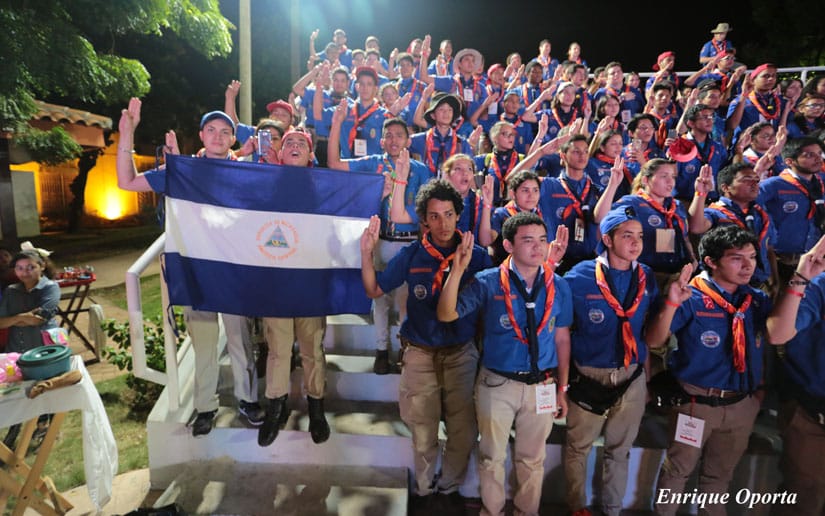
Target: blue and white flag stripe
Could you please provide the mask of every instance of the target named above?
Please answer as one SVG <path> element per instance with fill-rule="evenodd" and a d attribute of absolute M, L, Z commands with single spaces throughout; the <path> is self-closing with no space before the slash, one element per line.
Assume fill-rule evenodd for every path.
<path fill-rule="evenodd" d="M 369 312 L 370 304 L 361 284 L 359 240 L 370 216 L 378 211 L 383 181 L 382 176 L 307 168 L 269 166 L 249 163 L 171 156 L 167 161 L 166 186 L 167 201 L 166 224 L 167 238 L 164 266 L 172 304 L 192 306 L 196 309 L 253 316 L 298 317 Z"/>

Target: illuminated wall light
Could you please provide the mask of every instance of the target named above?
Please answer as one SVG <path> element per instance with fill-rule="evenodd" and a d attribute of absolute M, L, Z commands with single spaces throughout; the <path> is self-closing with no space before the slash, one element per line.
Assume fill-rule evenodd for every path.
<path fill-rule="evenodd" d="M 108 195 L 104 203 L 101 213 L 103 217 L 108 220 L 115 220 L 122 217 L 124 214 L 124 208 L 117 195 Z"/>

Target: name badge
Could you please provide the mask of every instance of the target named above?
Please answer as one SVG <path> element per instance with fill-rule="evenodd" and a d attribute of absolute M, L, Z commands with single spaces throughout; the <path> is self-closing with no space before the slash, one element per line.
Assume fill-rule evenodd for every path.
<path fill-rule="evenodd" d="M 585 236 L 585 228 L 586 228 L 584 220 L 580 218 L 576 218 L 574 226 L 574 240 L 577 242 L 584 242 Z"/>
<path fill-rule="evenodd" d="M 630 110 L 626 109 L 621 111 L 621 118 L 622 122 L 626 124 L 627 123 L 632 119 L 632 115 Z"/>
<path fill-rule="evenodd" d="M 463 91 L 463 98 L 465 102 L 472 102 L 474 99 L 474 93 L 472 88 L 464 88 Z"/>
<path fill-rule="evenodd" d="M 693 417 L 679 412 L 678 416 L 674 441 L 698 448 L 701 448 L 704 425 L 704 421 L 698 418 Z"/>
<path fill-rule="evenodd" d="M 556 390 L 556 384 L 546 384 L 540 383 L 536 385 L 536 414 L 554 413 L 557 411 Z"/>
<path fill-rule="evenodd" d="M 488 110 L 488 114 L 493 115 L 497 114 L 498 102 L 493 102 L 489 105 Z"/>
<path fill-rule="evenodd" d="M 362 157 L 367 155 L 367 141 L 364 139 L 354 139 L 354 155 L 358 157 Z"/>
<path fill-rule="evenodd" d="M 671 228 L 656 228 L 656 253 L 674 253 L 676 248 L 676 237 L 675 230 Z"/>

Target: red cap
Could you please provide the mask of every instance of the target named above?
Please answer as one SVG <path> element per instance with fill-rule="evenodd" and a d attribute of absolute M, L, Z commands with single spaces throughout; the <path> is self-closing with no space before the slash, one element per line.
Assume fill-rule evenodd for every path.
<path fill-rule="evenodd" d="M 276 108 L 281 108 L 287 110 L 290 114 L 290 116 L 294 116 L 294 111 L 292 105 L 287 102 L 280 99 L 275 101 L 271 102 L 266 105 L 267 111 L 268 113 L 272 113 Z"/>
<path fill-rule="evenodd" d="M 672 160 L 683 163 L 690 161 L 696 157 L 698 153 L 696 146 L 693 142 L 685 138 L 680 137 L 680 138 L 675 139 L 674 143 L 670 145 L 668 152 Z"/>
<path fill-rule="evenodd" d="M 673 51 L 668 51 L 661 53 L 657 58 L 657 62 L 652 67 L 653 71 L 657 71 L 660 69 L 659 64 L 662 61 L 670 57 L 674 57 L 675 55 Z"/>
<path fill-rule="evenodd" d="M 752 80 L 756 78 L 758 75 L 769 68 L 776 68 L 774 64 L 770 63 L 765 63 L 758 66 L 752 71 L 751 70 L 750 76 Z"/>
<path fill-rule="evenodd" d="M 487 71 L 487 75 L 488 77 L 492 75 L 492 73 L 498 70 L 504 71 L 504 67 L 503 65 L 499 63 L 495 63 L 489 67 Z"/>
<path fill-rule="evenodd" d="M 379 81 L 379 77 L 377 71 L 371 67 L 367 66 L 361 66 L 355 69 L 355 74 L 356 79 L 363 75 L 368 75 L 374 78 L 375 84 L 378 85 Z"/>

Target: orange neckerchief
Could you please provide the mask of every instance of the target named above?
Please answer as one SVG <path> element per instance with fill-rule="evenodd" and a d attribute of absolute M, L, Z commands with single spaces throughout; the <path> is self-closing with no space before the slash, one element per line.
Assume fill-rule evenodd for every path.
<path fill-rule="evenodd" d="M 653 199 L 648 193 L 641 189 L 639 189 L 637 195 L 643 199 L 653 208 L 660 213 L 665 216 L 666 222 L 668 228 L 673 228 L 673 220 L 675 219 L 678 223 L 683 235 L 685 234 L 685 228 L 684 221 L 676 213 L 676 207 L 677 205 L 675 200 L 671 198 L 671 204 L 669 209 L 665 209 L 662 204 Z"/>
<path fill-rule="evenodd" d="M 438 269 L 433 279 L 432 290 L 433 296 L 442 287 L 445 273 L 454 257 L 456 252 L 455 250 L 445 258 L 430 242 L 430 235 L 428 231 L 421 240 L 422 245 L 428 254 L 440 262 Z M 461 233 L 457 231 L 456 234 L 460 240 L 461 237 Z"/>
<path fill-rule="evenodd" d="M 745 359 L 746 339 L 744 323 L 745 313 L 751 305 L 752 297 L 751 293 L 747 294 L 741 305 L 737 308 L 723 298 L 723 296 L 713 289 L 710 286 L 706 280 L 697 276 L 690 281 L 690 285 L 715 302 L 721 308 L 733 316 L 731 329 L 733 338 L 733 364 L 737 372 L 742 373 L 746 370 Z"/>
<path fill-rule="evenodd" d="M 789 183 L 799 190 L 804 194 L 810 199 L 811 195 L 810 190 L 803 184 L 791 173 L 784 169 L 779 175 L 782 179 Z M 812 219 L 815 213 L 816 207 L 815 203 L 811 201 L 809 204 L 809 209 L 807 215 L 807 219 Z"/>
<path fill-rule="evenodd" d="M 638 290 L 631 306 L 626 311 L 623 307 L 622 304 L 614 295 L 606 279 L 605 266 L 601 261 L 597 260 L 595 270 L 596 283 L 609 306 L 615 311 L 617 316 L 622 323 L 622 340 L 624 344 L 624 366 L 627 368 L 631 363 L 633 356 L 638 361 L 638 356 L 637 343 L 631 325 L 630 320 L 635 314 L 645 294 L 646 282 L 646 276 L 643 269 L 637 265 L 638 269 Z"/>
<path fill-rule="evenodd" d="M 506 177 L 513 168 L 518 162 L 518 153 L 514 150 L 511 149 L 509 162 L 504 172 L 502 172 L 501 167 L 498 162 L 495 152 L 490 153 L 491 160 L 490 161 L 490 166 L 499 182 L 499 191 L 500 197 L 506 197 Z"/>
<path fill-rule="evenodd" d="M 765 119 L 770 120 L 774 120 L 778 118 L 780 114 L 780 109 L 781 103 L 779 97 L 776 93 L 771 93 L 772 101 L 766 105 L 763 104 L 761 99 L 757 95 L 755 91 L 751 91 L 748 97 L 752 104 Z M 774 111 L 771 114 L 770 111 Z"/>
<path fill-rule="evenodd" d="M 500 266 L 500 281 L 502 290 L 504 294 L 504 300 L 508 318 L 519 341 L 529 346 L 528 342 L 516 320 L 513 308 L 509 275 L 511 256 L 508 256 Z M 546 297 L 543 316 L 535 332 L 537 338 L 548 322 L 553 306 L 555 294 L 554 273 L 546 266 L 542 264 L 540 272 L 544 274 L 546 293 Z"/>
<path fill-rule="evenodd" d="M 720 200 L 709 205 L 709 208 L 717 210 L 723 214 L 732 222 L 744 229 L 750 230 L 745 223 L 731 210 Z M 758 242 L 761 244 L 767 233 L 770 223 L 769 217 L 762 207 L 755 203 L 752 203 L 752 208 L 758 213 L 762 220 L 763 226 L 758 236 Z M 744 215 L 748 214 L 748 210 L 743 210 Z"/>
<path fill-rule="evenodd" d="M 566 219 L 572 211 L 575 211 L 578 217 L 584 220 L 584 216 L 581 205 L 582 202 L 587 202 L 587 200 L 592 182 L 589 177 L 590 176 L 585 175 L 586 182 L 581 195 L 581 201 L 576 196 L 568 186 L 566 181 L 562 178 L 559 178 L 561 184 L 565 191 L 566 196 L 573 202 L 565 208 L 562 215 L 562 220 Z"/>
<path fill-rule="evenodd" d="M 434 136 L 436 130 L 435 126 L 426 132 L 425 141 L 425 161 L 432 174 L 437 174 L 437 166 L 441 163 L 436 163 L 432 156 L 433 151 L 435 151 Z M 448 155 L 445 149 L 444 155 L 445 159 L 451 156 L 457 152 L 457 146 L 458 136 L 455 130 L 451 129 L 452 135 L 452 144 Z"/>
<path fill-rule="evenodd" d="M 353 118 L 355 118 L 354 124 L 349 133 L 348 140 L 348 146 L 350 150 L 353 150 L 353 145 L 356 138 L 358 129 L 380 106 L 379 102 L 374 101 L 373 105 L 360 117 L 358 115 L 358 106 L 361 104 L 357 101 L 353 106 L 350 113 Z"/>

